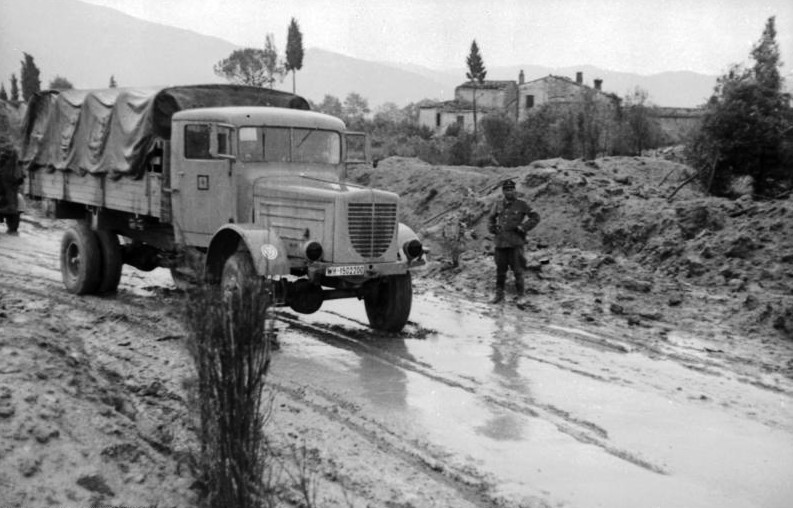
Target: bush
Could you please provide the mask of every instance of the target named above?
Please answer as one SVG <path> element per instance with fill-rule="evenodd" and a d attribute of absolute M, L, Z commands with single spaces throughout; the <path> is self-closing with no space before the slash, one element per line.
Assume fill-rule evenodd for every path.
<path fill-rule="evenodd" d="M 269 406 L 263 406 L 263 389 L 271 358 L 272 319 L 267 319 L 268 293 L 265 283 L 242 284 L 240 289 L 222 291 L 216 286 L 205 285 L 192 290 L 185 299 L 183 318 L 189 332 L 188 347 L 196 369 L 200 449 L 198 460 L 204 504 L 209 507 L 261 507 L 270 494 L 265 483 L 266 456 L 264 446 L 264 426 L 269 414 Z"/>

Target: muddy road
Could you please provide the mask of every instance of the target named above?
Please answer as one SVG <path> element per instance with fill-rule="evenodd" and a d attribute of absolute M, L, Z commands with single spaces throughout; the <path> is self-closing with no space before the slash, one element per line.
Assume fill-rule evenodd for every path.
<path fill-rule="evenodd" d="M 774 368 L 782 355 L 793 359 L 793 348 L 783 344 L 748 356 L 714 347 L 712 342 L 673 329 L 661 340 L 607 326 L 594 330 L 557 323 L 510 305 L 495 306 L 460 298 L 419 275 L 410 324 L 400 336 L 379 335 L 368 328 L 362 303 L 353 301 L 327 302 L 319 313 L 307 316 L 278 311 L 279 344 L 269 378 L 273 412 L 268 424 L 279 495 L 284 505 L 303 505 L 307 494 L 316 506 L 460 507 L 464 506 L 677 507 L 787 507 L 793 497 L 793 381 Z M 126 266 L 118 294 L 113 297 L 75 297 L 65 292 L 60 281 L 57 254 L 63 223 L 26 216 L 19 237 L 0 237 L 0 497 L 12 506 L 81 505 L 93 501 L 190 507 L 196 499 L 185 457 L 195 444 L 188 402 L 192 373 L 177 312 L 181 297 L 164 270 L 143 273 Z M 301 489 L 301 475 L 310 481 Z"/>

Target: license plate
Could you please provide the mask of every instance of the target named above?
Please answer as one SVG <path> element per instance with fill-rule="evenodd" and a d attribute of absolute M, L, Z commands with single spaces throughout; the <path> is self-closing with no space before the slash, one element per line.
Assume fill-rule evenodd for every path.
<path fill-rule="evenodd" d="M 349 265 L 347 266 L 334 266 L 326 268 L 326 276 L 355 276 L 364 275 L 365 271 L 365 265 Z"/>

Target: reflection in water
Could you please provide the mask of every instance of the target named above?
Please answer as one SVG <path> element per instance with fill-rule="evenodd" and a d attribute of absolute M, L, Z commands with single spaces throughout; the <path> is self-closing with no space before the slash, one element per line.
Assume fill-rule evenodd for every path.
<path fill-rule="evenodd" d="M 497 320 L 497 327 L 492 336 L 490 360 L 494 363 L 492 371 L 499 380 L 500 384 L 511 391 L 516 391 L 526 397 L 529 393 L 529 387 L 526 379 L 520 375 L 519 370 L 521 354 L 525 349 L 523 328 L 520 320 L 510 325 L 504 317 Z M 518 441 L 522 439 L 525 419 L 510 411 L 494 412 L 492 417 L 482 426 L 476 429 L 478 433 L 499 440 L 509 440 Z"/>
<path fill-rule="evenodd" d="M 377 405 L 388 409 L 402 411 L 407 407 L 407 376 L 404 370 L 372 354 L 360 353 L 360 359 L 359 374 L 364 395 L 371 401 Z M 396 356 L 413 359 L 407 352 L 407 348 L 404 339 L 393 337 L 374 338 L 371 344 L 373 348 L 383 350 Z"/>

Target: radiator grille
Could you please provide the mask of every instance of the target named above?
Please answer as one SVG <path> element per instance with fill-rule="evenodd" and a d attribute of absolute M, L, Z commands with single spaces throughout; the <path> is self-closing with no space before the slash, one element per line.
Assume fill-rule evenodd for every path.
<path fill-rule="evenodd" d="M 363 257 L 373 258 L 381 256 L 388 248 L 393 237 L 397 221 L 397 203 L 349 203 L 348 210 L 348 226 L 351 242 L 357 253 Z"/>

